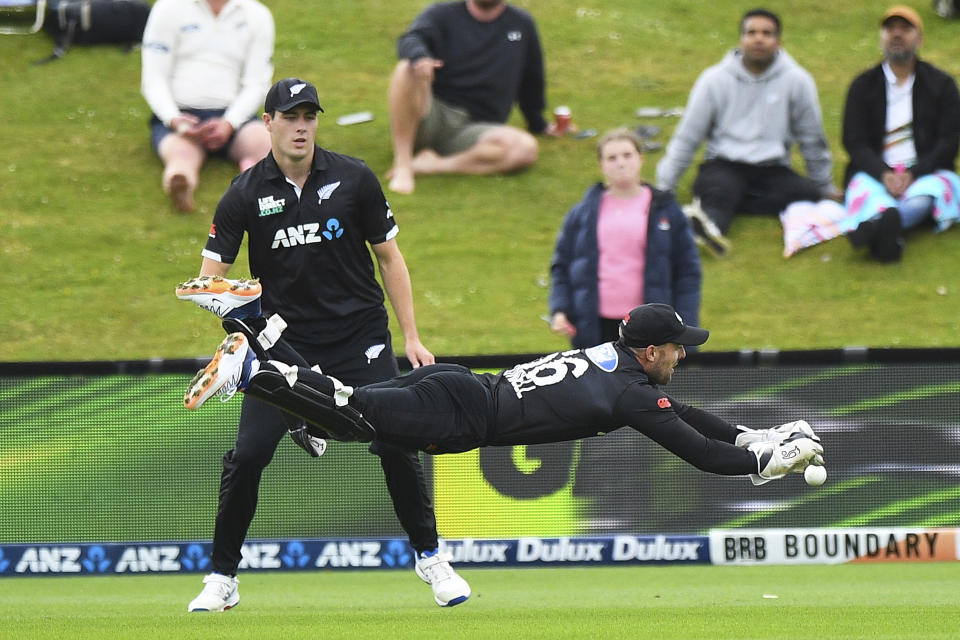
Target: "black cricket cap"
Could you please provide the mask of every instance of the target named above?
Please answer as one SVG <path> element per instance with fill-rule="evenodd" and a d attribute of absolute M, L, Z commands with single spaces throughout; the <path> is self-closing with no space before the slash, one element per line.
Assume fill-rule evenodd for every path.
<path fill-rule="evenodd" d="M 701 345 L 709 338 L 709 331 L 699 327 L 686 325 L 678 313 L 669 305 L 658 303 L 651 303 L 636 307 L 625 316 L 620 324 L 620 341 L 624 346 L 642 348 L 652 345 L 671 343 L 687 346 Z"/>
<path fill-rule="evenodd" d="M 297 78 L 285 78 L 277 82 L 271 87 L 266 96 L 264 106 L 264 113 L 271 113 L 276 111 L 283 112 L 289 111 L 301 104 L 309 104 L 316 107 L 320 112 L 324 111 L 319 103 L 318 94 L 315 86 L 304 80 Z"/>

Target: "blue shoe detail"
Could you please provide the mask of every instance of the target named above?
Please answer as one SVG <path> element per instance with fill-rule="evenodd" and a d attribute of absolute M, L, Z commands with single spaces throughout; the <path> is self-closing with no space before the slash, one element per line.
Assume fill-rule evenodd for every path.
<path fill-rule="evenodd" d="M 253 350 L 248 348 L 244 358 L 240 377 L 237 383 L 237 390 L 242 391 L 246 391 L 252 376 L 253 363 L 258 360 Z"/>
<path fill-rule="evenodd" d="M 224 318 L 247 319 L 253 319 L 262 317 L 262 312 L 260 299 L 258 298 L 250 302 L 232 310 Z"/>

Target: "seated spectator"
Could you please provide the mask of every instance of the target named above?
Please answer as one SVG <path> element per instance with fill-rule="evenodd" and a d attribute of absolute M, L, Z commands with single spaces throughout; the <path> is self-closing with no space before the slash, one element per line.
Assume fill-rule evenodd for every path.
<path fill-rule="evenodd" d="M 699 256 L 687 219 L 671 195 L 651 188 L 639 179 L 642 163 L 641 144 L 636 134 L 624 127 L 606 132 L 597 143 L 598 162 L 605 181 L 589 187 L 582 201 L 569 210 L 558 236 L 551 266 L 552 284 L 550 294 L 551 327 L 554 332 L 569 338 L 576 349 L 618 339 L 621 321 L 632 308 L 645 303 L 664 303 L 673 306 L 686 323 L 697 324 L 701 292 L 701 268 Z"/>
<path fill-rule="evenodd" d="M 726 236 L 735 212 L 779 215 L 791 202 L 841 196 L 833 183 L 831 156 L 823 129 L 816 87 L 812 76 L 781 49 L 781 24 L 777 15 L 761 8 L 748 11 L 741 20 L 739 47 L 700 75 L 691 92 L 684 113 L 657 169 L 657 186 L 673 192 L 703 141 L 707 141 L 705 155 L 693 186 L 694 204 L 684 208 L 692 223 L 697 242 L 715 254 L 723 255 L 731 248 Z M 791 150 L 795 142 L 806 163 L 806 179 L 791 170 Z"/>
<path fill-rule="evenodd" d="M 447 173 L 470 174 L 493 174 L 523 169 L 535 163 L 539 149 L 534 135 L 550 130 L 542 115 L 545 104 L 544 71 L 538 34 L 532 17 L 526 11 L 506 4 L 501 0 L 470 0 L 433 4 L 421 13 L 398 41 L 397 49 L 400 60 L 393 73 L 388 94 L 395 161 L 387 175 L 392 192 L 413 193 L 416 175 Z M 530 133 L 505 125 L 515 101 L 519 104 Z"/>
<path fill-rule="evenodd" d="M 151 143 L 164 164 L 162 185 L 178 209 L 188 212 L 195 207 L 193 196 L 199 181 L 199 172 L 209 152 L 219 154 L 237 163 L 241 171 L 251 167 L 270 151 L 270 137 L 258 116 L 260 103 L 271 85 L 273 71 L 274 23 L 270 10 L 255 0 L 158 0 L 152 9 L 144 31 L 142 51 L 142 93 L 153 112 L 151 123 Z"/>
<path fill-rule="evenodd" d="M 888 10 L 881 19 L 882 63 L 864 72 L 854 80 L 848 91 L 843 120 L 843 144 L 851 159 L 846 172 L 847 187 L 845 203 L 849 214 L 864 219 L 847 237 L 855 248 L 868 247 L 871 255 L 882 263 L 901 259 L 904 246 L 902 231 L 932 220 L 939 231 L 948 228 L 959 216 L 960 179 L 955 172 L 955 161 L 960 143 L 960 97 L 955 81 L 948 74 L 916 56 L 922 40 L 923 23 L 919 15 L 909 7 L 897 6 Z"/>

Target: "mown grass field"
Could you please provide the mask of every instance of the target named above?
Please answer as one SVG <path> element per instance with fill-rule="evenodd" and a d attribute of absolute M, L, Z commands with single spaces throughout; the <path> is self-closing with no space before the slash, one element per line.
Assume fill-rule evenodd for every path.
<path fill-rule="evenodd" d="M 448 611 L 434 607 L 428 589 L 407 571 L 242 575 L 240 607 L 224 615 L 186 615 L 186 604 L 200 588 L 199 576 L 0 579 L 0 638 L 463 638 L 869 638 L 873 640 L 955 638 L 960 616 L 955 564 L 753 568 L 685 567 L 464 571 L 475 591 L 468 604 Z M 233 166 L 212 160 L 204 171 L 195 214 L 177 214 L 160 191 L 160 164 L 148 146 L 148 108 L 139 93 L 139 56 L 107 47 L 77 48 L 57 63 L 34 67 L 53 47 L 48 37 L 0 35 L 0 268 L 6 286 L 0 319 L 0 361 L 138 359 L 191 357 L 213 352 L 221 333 L 215 318 L 173 298 L 173 285 L 195 273 L 216 201 L 234 174 Z M 399 240 L 412 274 L 420 333 L 428 347 L 442 355 L 550 351 L 567 345 L 545 329 L 548 264 L 562 215 L 599 176 L 591 141 L 543 140 L 539 161 L 531 171 L 513 177 L 422 179 L 412 196 L 389 196 L 401 228 Z M 731 229 L 735 250 L 729 260 L 704 259 L 703 324 L 713 331 L 707 350 L 823 348 L 845 346 L 956 346 L 960 322 L 960 231 L 911 236 L 903 263 L 884 267 L 864 260 L 839 239 L 784 260 L 778 221 L 744 216 Z M 638 106 L 682 106 L 695 77 L 736 43 L 738 17 L 754 3 L 690 0 L 516 0 L 537 18 L 546 56 L 549 105 L 568 104 L 582 129 L 656 123 L 665 144 L 676 121 L 636 119 Z M 386 96 L 395 40 L 426 0 L 327 0 L 321 3 L 268 0 L 277 22 L 276 77 L 300 75 L 317 83 L 327 114 L 319 129 L 321 145 L 363 158 L 381 177 L 391 163 Z M 840 120 L 846 87 L 855 75 L 878 60 L 877 19 L 883 6 L 866 0 L 793 2 L 773 0 L 766 5 L 784 17 L 784 46 L 817 80 L 838 181 L 847 158 L 840 145 Z M 955 75 L 960 74 L 960 22 L 941 21 L 924 1 L 915 5 L 927 22 L 924 57 Z M 335 117 L 362 109 L 374 112 L 373 123 L 338 128 Z M 650 153 L 642 174 L 651 181 L 661 153 Z M 679 198 L 687 200 L 694 170 L 682 180 Z M 233 274 L 247 273 L 242 260 Z"/>
<path fill-rule="evenodd" d="M 428 589 L 409 571 L 360 571 L 245 575 L 241 577 L 241 600 L 238 608 L 218 614 L 187 614 L 186 605 L 201 585 L 197 576 L 78 577 L 0 580 L 0 638 L 21 640 L 110 638 L 116 640 L 238 638 L 276 639 L 311 638 L 523 638 L 736 640 L 777 638 L 806 639 L 934 640 L 955 638 L 960 618 L 960 598 L 956 590 L 956 568 L 951 564 L 941 564 L 771 567 L 666 567 L 566 568 L 463 571 L 473 588 L 471 600 L 451 610 L 435 607 Z"/>
<path fill-rule="evenodd" d="M 204 171 L 195 214 L 176 214 L 159 189 L 160 163 L 148 146 L 148 108 L 139 93 L 139 56 L 108 47 L 76 48 L 59 61 L 37 68 L 30 63 L 49 54 L 51 39 L 41 35 L 0 37 L 0 240 L 0 268 L 8 291 L 0 321 L 0 361 L 192 357 L 213 352 L 220 331 L 213 318 L 174 299 L 173 285 L 194 274 L 216 202 L 235 171 L 228 163 L 213 160 Z M 490 178 L 454 177 L 421 179 L 415 194 L 389 198 L 402 230 L 398 239 L 413 275 L 418 321 L 424 341 L 437 354 L 541 352 L 566 346 L 539 318 L 546 313 L 548 265 L 556 232 L 566 211 L 598 176 L 592 141 L 543 140 L 538 165 L 522 175 Z M 728 260 L 704 259 L 703 323 L 714 332 L 705 349 L 955 345 L 960 322 L 959 232 L 913 234 L 903 263 L 883 267 L 855 254 L 842 238 L 784 260 L 779 222 L 772 218 L 741 217 L 730 232 L 736 249 Z M 695 77 L 737 43 L 737 19 L 748 6 L 734 1 L 517 0 L 537 18 L 547 64 L 549 106 L 568 104 L 578 125 L 602 130 L 619 125 L 655 124 L 664 127 L 658 139 L 668 141 L 675 119 L 637 120 L 638 106 L 682 106 Z M 426 2 L 422 0 L 328 0 L 315 8 L 290 0 L 270 0 L 277 27 L 276 78 L 299 74 L 316 82 L 327 112 L 318 136 L 323 146 L 361 157 L 382 177 L 391 162 L 386 93 L 396 38 Z M 840 144 L 840 121 L 846 88 L 855 74 L 878 61 L 878 4 L 862 0 L 795 3 L 773 0 L 767 5 L 784 17 L 783 45 L 817 80 L 838 180 L 847 159 Z M 925 1 L 916 5 L 927 21 L 924 57 L 951 72 L 960 73 L 960 22 L 942 21 Z M 337 127 L 335 117 L 362 109 L 372 111 L 375 121 L 351 127 Z M 660 152 L 648 154 L 642 174 L 652 180 Z M 693 169 L 681 181 L 679 199 L 688 200 Z M 233 270 L 240 277 L 248 269 L 242 261 Z"/>

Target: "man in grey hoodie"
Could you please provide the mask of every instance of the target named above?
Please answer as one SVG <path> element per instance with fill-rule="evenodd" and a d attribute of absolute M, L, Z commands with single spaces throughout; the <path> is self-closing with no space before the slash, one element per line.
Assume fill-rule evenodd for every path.
<path fill-rule="evenodd" d="M 693 187 L 694 203 L 686 208 L 698 243 L 717 255 L 725 254 L 731 246 L 725 236 L 735 212 L 778 214 L 791 202 L 840 196 L 832 178 L 832 160 L 824 132 L 816 87 L 812 76 L 781 49 L 779 17 L 763 8 L 748 11 L 741 20 L 739 45 L 718 64 L 705 70 L 696 81 L 681 119 L 656 172 L 658 188 L 673 192 L 703 141 L 707 140 L 706 152 Z M 807 178 L 800 176 L 791 169 L 791 153 L 794 142 L 805 160 Z"/>

